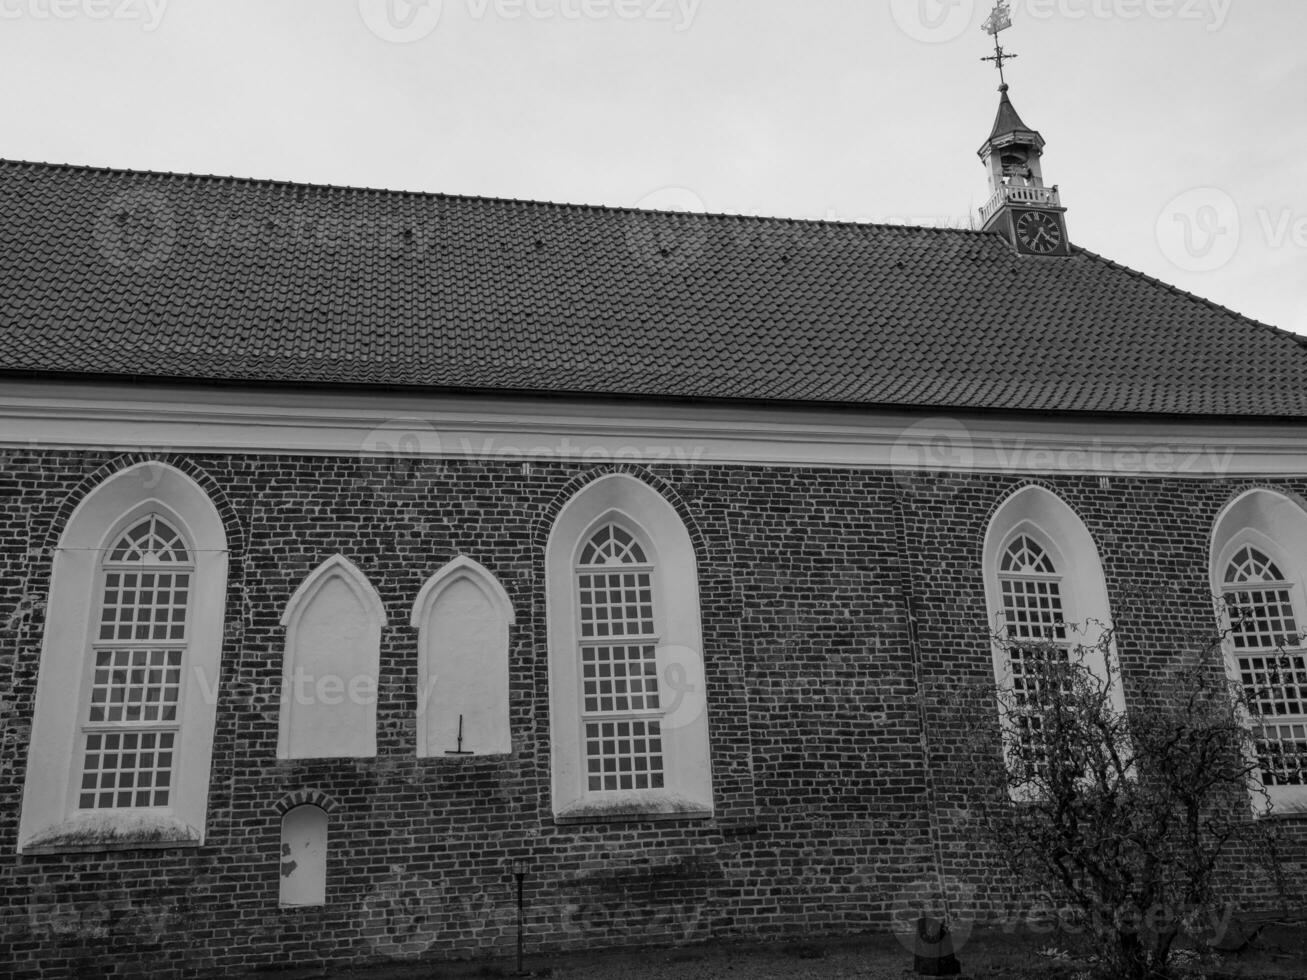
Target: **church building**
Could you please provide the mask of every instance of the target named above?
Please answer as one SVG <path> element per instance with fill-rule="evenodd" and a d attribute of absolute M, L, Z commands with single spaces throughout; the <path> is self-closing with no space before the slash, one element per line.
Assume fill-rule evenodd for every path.
<path fill-rule="evenodd" d="M 1307 611 L 1307 354 L 1305 342 L 1077 247 L 1058 188 L 1044 180 L 1044 138 L 1021 119 L 1004 83 L 995 124 L 979 151 L 993 190 L 976 231 L 681 214 L 19 162 L 0 162 L 0 957 L 9 976 L 181 974 L 511 954 L 521 883 L 529 949 L 564 950 L 879 930 L 914 896 L 946 895 L 981 921 L 1001 915 L 1012 889 L 969 820 L 987 792 L 967 763 L 974 745 L 951 699 L 966 684 L 1011 685 L 1020 668 L 993 638 L 1070 623 L 1110 625 L 1126 703 L 1177 663 L 1194 631 L 1219 629 L 1214 596 L 1256 592 L 1258 615 L 1234 632 L 1225 664 L 1233 680 L 1264 674 L 1268 648 L 1298 649 Z M 1271 816 L 1283 822 L 1289 888 L 1307 891 L 1307 654 L 1290 653 L 1256 737 Z M 1267 882 L 1247 881 L 1236 894 L 1254 905 Z"/>

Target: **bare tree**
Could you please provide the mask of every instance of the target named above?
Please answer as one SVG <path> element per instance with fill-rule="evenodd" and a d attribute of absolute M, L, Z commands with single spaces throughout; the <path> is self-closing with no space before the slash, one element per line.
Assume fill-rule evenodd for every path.
<path fill-rule="evenodd" d="M 998 692 L 1001 751 L 988 751 L 980 765 L 996 799 L 982 821 L 1006 861 L 1023 882 L 1048 892 L 1071 916 L 1069 931 L 1091 946 L 1103 976 L 1133 980 L 1171 977 L 1172 954 L 1181 935 L 1212 940 L 1216 924 L 1228 920 L 1229 900 L 1223 893 L 1226 860 L 1265 862 L 1272 881 L 1279 881 L 1271 824 L 1255 815 L 1270 810 L 1249 725 L 1250 693 L 1229 682 L 1221 668 L 1221 636 L 1182 658 L 1164 679 L 1133 685 L 1128 708 L 1120 696 L 1121 678 L 1110 631 L 1088 646 L 1063 642 L 1019 643 L 997 636 L 1006 657 L 1020 666 L 1011 684 Z M 985 725 L 993 738 L 993 713 Z"/>

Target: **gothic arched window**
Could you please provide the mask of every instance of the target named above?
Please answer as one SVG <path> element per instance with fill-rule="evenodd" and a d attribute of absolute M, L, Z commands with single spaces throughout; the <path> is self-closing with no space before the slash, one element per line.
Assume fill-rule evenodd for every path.
<path fill-rule="evenodd" d="M 580 634 L 578 642 L 582 676 L 582 716 L 584 728 L 587 789 L 591 792 L 664 788 L 661 716 L 656 650 L 660 640 L 654 623 L 653 566 L 636 537 L 618 524 L 607 524 L 593 534 L 583 550 L 576 570 Z"/>
<path fill-rule="evenodd" d="M 646 484 L 628 475 L 610 475 L 588 484 L 562 508 L 552 529 L 546 551 L 553 807 L 557 821 L 578 822 L 652 815 L 711 816 L 713 806 L 702 632 L 695 551 L 688 531 L 672 504 Z"/>
<path fill-rule="evenodd" d="M 1268 799 L 1277 813 L 1307 812 L 1307 653 L 1302 632 L 1307 611 L 1307 592 L 1304 588 L 1307 561 L 1307 511 L 1297 499 L 1269 489 L 1253 489 L 1239 496 L 1226 507 L 1214 524 L 1211 555 L 1211 584 L 1222 608 L 1227 673 L 1244 691 L 1258 777 L 1266 797 L 1255 793 L 1252 804 L 1259 810 Z"/>
<path fill-rule="evenodd" d="M 1015 745 L 1027 763 L 1037 768 L 1046 757 L 1041 706 L 1047 693 L 1040 689 L 1040 657 L 1070 664 L 1073 658 L 1110 683 L 1113 704 L 1122 711 L 1125 703 L 1118 674 L 1110 673 L 1107 658 L 1113 653 L 1108 596 L 1098 551 L 1085 525 L 1066 503 L 1043 487 L 1029 486 L 1012 495 L 995 513 L 987 534 L 982 557 L 989 609 L 996 682 L 1015 710 L 1004 720 L 1016 726 Z"/>
<path fill-rule="evenodd" d="M 1263 784 L 1268 787 L 1299 787 L 1307 785 L 1307 656 L 1301 631 L 1301 620 L 1294 598 L 1294 587 L 1275 560 L 1254 545 L 1246 544 L 1238 549 L 1224 569 L 1222 596 L 1230 624 L 1229 639 L 1253 724 L 1254 743 Z"/>
<path fill-rule="evenodd" d="M 90 651 L 89 699 L 82 720 L 82 772 L 77 800 L 79 809 L 168 806 L 172 791 L 183 663 L 189 638 L 187 631 L 194 565 L 189 549 L 177 531 L 160 515 L 152 514 L 127 530 L 108 552 L 102 566 L 99 612 Z"/>
<path fill-rule="evenodd" d="M 216 508 L 194 479 L 166 464 L 151 461 L 119 471 L 91 491 L 73 511 L 55 549 L 19 832 L 19 850 L 94 850 L 143 843 L 153 846 L 199 845 L 204 842 L 214 725 L 218 703 L 228 555 L 226 532 Z"/>
<path fill-rule="evenodd" d="M 1039 707 L 1043 693 L 1040 689 L 1040 671 L 1033 659 L 1053 657 L 1063 663 L 1069 662 L 1069 645 L 1062 595 L 1062 578 L 1044 547 L 1027 534 L 1018 534 L 1004 551 L 998 576 L 1003 604 L 1003 627 L 1010 642 L 1006 644 L 1011 690 L 1018 713 L 1014 720 L 1019 727 L 1020 743 L 1032 762 L 1038 764 L 1045 754 L 1040 735 L 1042 724 Z"/>

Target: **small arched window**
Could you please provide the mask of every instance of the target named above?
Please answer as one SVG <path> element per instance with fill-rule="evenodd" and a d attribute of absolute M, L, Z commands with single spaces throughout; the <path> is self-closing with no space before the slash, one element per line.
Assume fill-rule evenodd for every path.
<path fill-rule="evenodd" d="M 320 906 L 325 904 L 328 850 L 328 814 L 319 806 L 312 804 L 302 804 L 288 811 L 282 816 L 279 870 L 280 878 L 280 904 L 284 906 Z"/>
<path fill-rule="evenodd" d="M 88 700 L 82 719 L 82 768 L 78 797 L 80 810 L 122 807 L 167 807 L 172 793 L 183 662 L 188 644 L 188 623 L 194 565 L 190 551 L 179 533 L 160 514 L 152 514 L 129 528 L 108 551 L 102 566 L 99 612 L 90 652 Z"/>

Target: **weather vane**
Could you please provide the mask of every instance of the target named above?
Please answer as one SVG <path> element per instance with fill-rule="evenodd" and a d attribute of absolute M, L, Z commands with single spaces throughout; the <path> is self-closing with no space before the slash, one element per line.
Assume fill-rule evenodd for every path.
<path fill-rule="evenodd" d="M 995 54 L 981 59 L 983 61 L 994 61 L 999 71 L 1002 90 L 1006 90 L 1007 85 L 1004 75 L 1003 67 L 1006 60 L 1015 59 L 1019 55 L 1006 53 L 1000 43 L 999 34 L 1012 26 L 1012 18 L 1008 0 L 999 0 L 983 26 L 983 30 L 994 38 Z"/>

